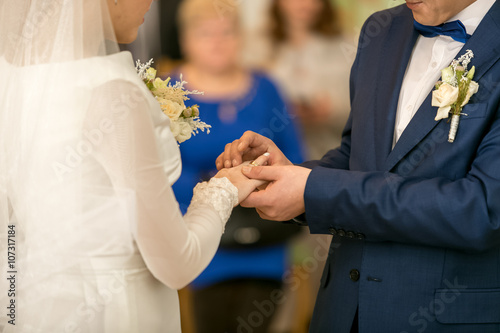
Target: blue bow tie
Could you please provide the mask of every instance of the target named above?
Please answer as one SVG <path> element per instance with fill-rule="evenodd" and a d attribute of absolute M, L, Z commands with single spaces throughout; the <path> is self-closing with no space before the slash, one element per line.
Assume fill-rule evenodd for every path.
<path fill-rule="evenodd" d="M 472 35 L 467 34 L 465 27 L 461 21 L 457 20 L 455 21 L 449 22 L 442 24 L 438 26 L 426 26 L 414 21 L 414 27 L 422 36 L 427 37 L 435 37 L 441 35 L 448 36 L 459 42 L 466 43 L 471 36 Z"/>

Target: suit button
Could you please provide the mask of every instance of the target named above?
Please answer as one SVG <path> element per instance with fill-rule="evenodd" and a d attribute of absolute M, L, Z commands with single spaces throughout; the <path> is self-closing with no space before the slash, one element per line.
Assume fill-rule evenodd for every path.
<path fill-rule="evenodd" d="M 337 232 L 338 231 L 334 228 L 329 228 L 329 231 L 331 235 L 336 236 Z"/>
<path fill-rule="evenodd" d="M 356 235 L 352 232 L 347 232 L 346 235 L 348 238 L 353 239 L 355 236 Z"/>
<path fill-rule="evenodd" d="M 356 269 L 352 269 L 349 274 L 350 279 L 355 282 L 359 280 L 360 276 L 360 272 Z"/>
<path fill-rule="evenodd" d="M 357 235 L 356 233 L 356 238 L 359 240 L 363 240 L 365 239 L 365 235 L 364 235 L 360 233 L 358 233 Z"/>
<path fill-rule="evenodd" d="M 339 231 L 338 229 L 338 234 L 340 237 L 344 237 L 346 234 L 344 230 L 340 229 Z"/>

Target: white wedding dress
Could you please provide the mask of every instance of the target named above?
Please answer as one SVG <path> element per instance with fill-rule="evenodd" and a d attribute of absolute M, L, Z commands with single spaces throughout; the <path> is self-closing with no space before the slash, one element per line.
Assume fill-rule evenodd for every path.
<path fill-rule="evenodd" d="M 216 251 L 226 221 L 237 200 L 237 189 L 225 178 L 198 185 L 189 211 L 183 218 L 171 188 L 181 172 L 181 161 L 178 146 L 170 130 L 168 118 L 161 111 L 157 102 L 136 74 L 130 53 L 124 52 L 111 55 L 64 63 L 54 63 L 15 68 L 0 57 L 0 74 L 24 83 L 18 88 L 28 90 L 21 102 L 6 98 L 0 105 L 0 156 L 0 237 L 2 276 L 15 270 L 15 298 L 4 292 L 13 286 L 3 277 L 0 283 L 0 332 L 77 332 L 100 333 L 131 332 L 181 332 L 177 289 L 186 285 L 206 267 Z M 15 232 L 15 262 L 6 262 L 8 230 L 11 224 Z M 15 326 L 8 322 L 12 317 L 6 308 L 13 299 L 15 303 Z M 67 74 L 64 79 L 52 80 L 53 70 Z M 8 81 L 0 83 L 0 91 L 7 89 Z M 7 137 L 3 130 L 14 129 Z"/>

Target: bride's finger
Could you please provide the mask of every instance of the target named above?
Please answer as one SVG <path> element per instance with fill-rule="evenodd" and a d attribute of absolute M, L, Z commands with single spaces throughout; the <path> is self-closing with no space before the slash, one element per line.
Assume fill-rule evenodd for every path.
<path fill-rule="evenodd" d="M 266 166 L 268 163 L 270 157 L 270 153 L 266 153 L 260 156 L 252 162 L 251 161 L 250 165 L 255 166 Z"/>
<path fill-rule="evenodd" d="M 258 187 L 262 186 L 265 181 L 250 179 L 246 179 L 245 181 L 241 182 L 240 183 L 238 187 L 238 196 L 239 202 L 241 202 L 247 199 Z"/>
<path fill-rule="evenodd" d="M 261 191 L 266 190 L 268 185 L 269 185 L 269 182 L 265 182 L 265 183 L 257 187 L 257 190 Z"/>

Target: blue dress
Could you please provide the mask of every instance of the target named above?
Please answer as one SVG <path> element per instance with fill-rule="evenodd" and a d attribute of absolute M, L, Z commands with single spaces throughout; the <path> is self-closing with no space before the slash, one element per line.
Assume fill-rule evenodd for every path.
<path fill-rule="evenodd" d="M 173 186 L 174 191 L 183 212 L 185 212 L 191 200 L 193 188 L 199 181 L 206 180 L 217 173 L 214 160 L 224 151 L 225 145 L 239 138 L 247 130 L 254 131 L 272 139 L 292 163 L 300 163 L 303 159 L 302 147 L 300 138 L 294 121 L 294 117 L 288 113 L 286 105 L 276 87 L 263 73 L 251 73 L 252 81 L 251 87 L 246 94 L 233 100 L 216 100 L 200 99 L 194 96 L 185 104 L 190 105 L 199 104 L 201 119 L 212 126 L 210 134 L 200 133 L 180 145 L 183 169 L 181 177 Z M 281 280 L 286 268 L 286 243 L 272 246 L 240 250 L 219 249 L 211 263 L 199 277 L 191 284 L 195 288 L 202 288 L 227 280 L 243 278 L 253 278 Z"/>

